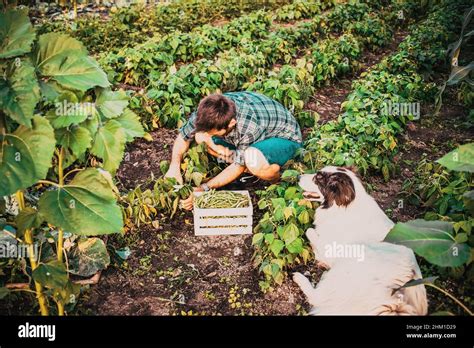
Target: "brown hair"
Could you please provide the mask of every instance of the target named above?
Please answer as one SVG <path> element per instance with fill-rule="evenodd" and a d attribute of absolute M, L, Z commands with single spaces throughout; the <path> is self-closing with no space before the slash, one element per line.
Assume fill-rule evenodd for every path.
<path fill-rule="evenodd" d="M 314 182 L 319 188 L 324 197 L 324 202 L 321 208 L 326 209 L 332 206 L 334 202 L 339 206 L 347 207 L 355 198 L 355 188 L 351 178 L 346 173 L 338 172 L 331 173 L 325 172 L 318 172 L 313 178 Z"/>
<path fill-rule="evenodd" d="M 198 106 L 195 124 L 196 132 L 203 132 L 213 129 L 219 130 L 227 128 L 230 122 L 236 115 L 236 108 L 234 102 L 220 94 L 213 94 L 202 99 Z"/>

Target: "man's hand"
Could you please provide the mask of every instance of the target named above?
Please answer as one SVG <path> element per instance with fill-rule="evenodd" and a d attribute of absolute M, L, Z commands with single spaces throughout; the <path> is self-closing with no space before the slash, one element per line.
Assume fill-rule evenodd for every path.
<path fill-rule="evenodd" d="M 188 210 L 192 210 L 193 208 L 194 195 L 193 193 L 186 199 L 181 200 L 181 205 L 183 209 Z M 193 189 L 193 192 L 200 192 L 204 191 L 201 187 L 197 187 Z"/>
<path fill-rule="evenodd" d="M 183 179 L 179 167 L 176 168 L 175 166 L 171 167 L 170 165 L 170 167 L 165 175 L 165 178 L 175 178 L 177 182 L 178 183 L 182 185 L 183 183 Z"/>
<path fill-rule="evenodd" d="M 197 132 L 194 138 L 196 143 L 198 144 L 205 143 L 208 145 L 212 143 L 213 144 L 212 140 L 212 136 L 205 132 Z"/>

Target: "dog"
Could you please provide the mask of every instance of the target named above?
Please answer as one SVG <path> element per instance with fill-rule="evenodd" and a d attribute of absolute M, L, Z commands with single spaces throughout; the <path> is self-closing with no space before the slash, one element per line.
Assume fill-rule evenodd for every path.
<path fill-rule="evenodd" d="M 315 214 L 315 227 L 307 230 L 306 235 L 314 251 L 317 262 L 329 269 L 322 277 L 315 289 L 306 277 L 300 273 L 295 273 L 293 279 L 300 287 L 310 303 L 314 307 L 310 313 L 316 315 L 425 315 L 427 311 L 426 289 L 423 285 L 400 288 L 409 281 L 423 278 L 412 249 L 403 246 L 382 242 L 394 224 L 386 215 L 376 202 L 366 191 L 357 175 L 349 168 L 329 166 L 314 174 L 300 175 L 299 184 L 306 199 L 321 202 Z"/>

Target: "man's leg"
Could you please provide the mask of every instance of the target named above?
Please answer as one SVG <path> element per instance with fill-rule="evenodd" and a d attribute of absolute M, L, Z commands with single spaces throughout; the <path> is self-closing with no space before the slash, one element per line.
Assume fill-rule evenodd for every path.
<path fill-rule="evenodd" d="M 264 180 L 271 181 L 275 181 L 279 179 L 280 175 L 280 168 L 289 160 L 294 157 L 297 149 L 301 147 L 301 144 L 282 138 L 269 138 L 251 145 L 245 152 L 245 164 L 249 171 L 254 175 Z"/>
<path fill-rule="evenodd" d="M 280 176 L 279 171 L 281 167 L 277 164 L 270 164 L 262 152 L 258 149 L 254 147 L 250 147 L 245 150 L 244 156 L 245 160 L 245 164 L 249 172 L 254 175 L 264 180 L 272 182 L 278 180 Z"/>

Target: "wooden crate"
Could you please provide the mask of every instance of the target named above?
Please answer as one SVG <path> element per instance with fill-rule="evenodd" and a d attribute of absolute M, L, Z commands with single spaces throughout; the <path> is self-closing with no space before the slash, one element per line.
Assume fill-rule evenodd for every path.
<path fill-rule="evenodd" d="M 215 209 L 204 209 L 194 206 L 194 223 L 195 235 L 224 235 L 247 234 L 252 234 L 253 216 L 253 208 L 249 193 L 249 191 L 243 190 L 241 191 L 231 191 L 234 192 L 241 193 L 247 195 L 249 199 L 249 206 L 244 208 L 231 208 L 225 209 L 221 208 Z M 194 192 L 195 197 L 199 197 L 204 192 Z"/>

